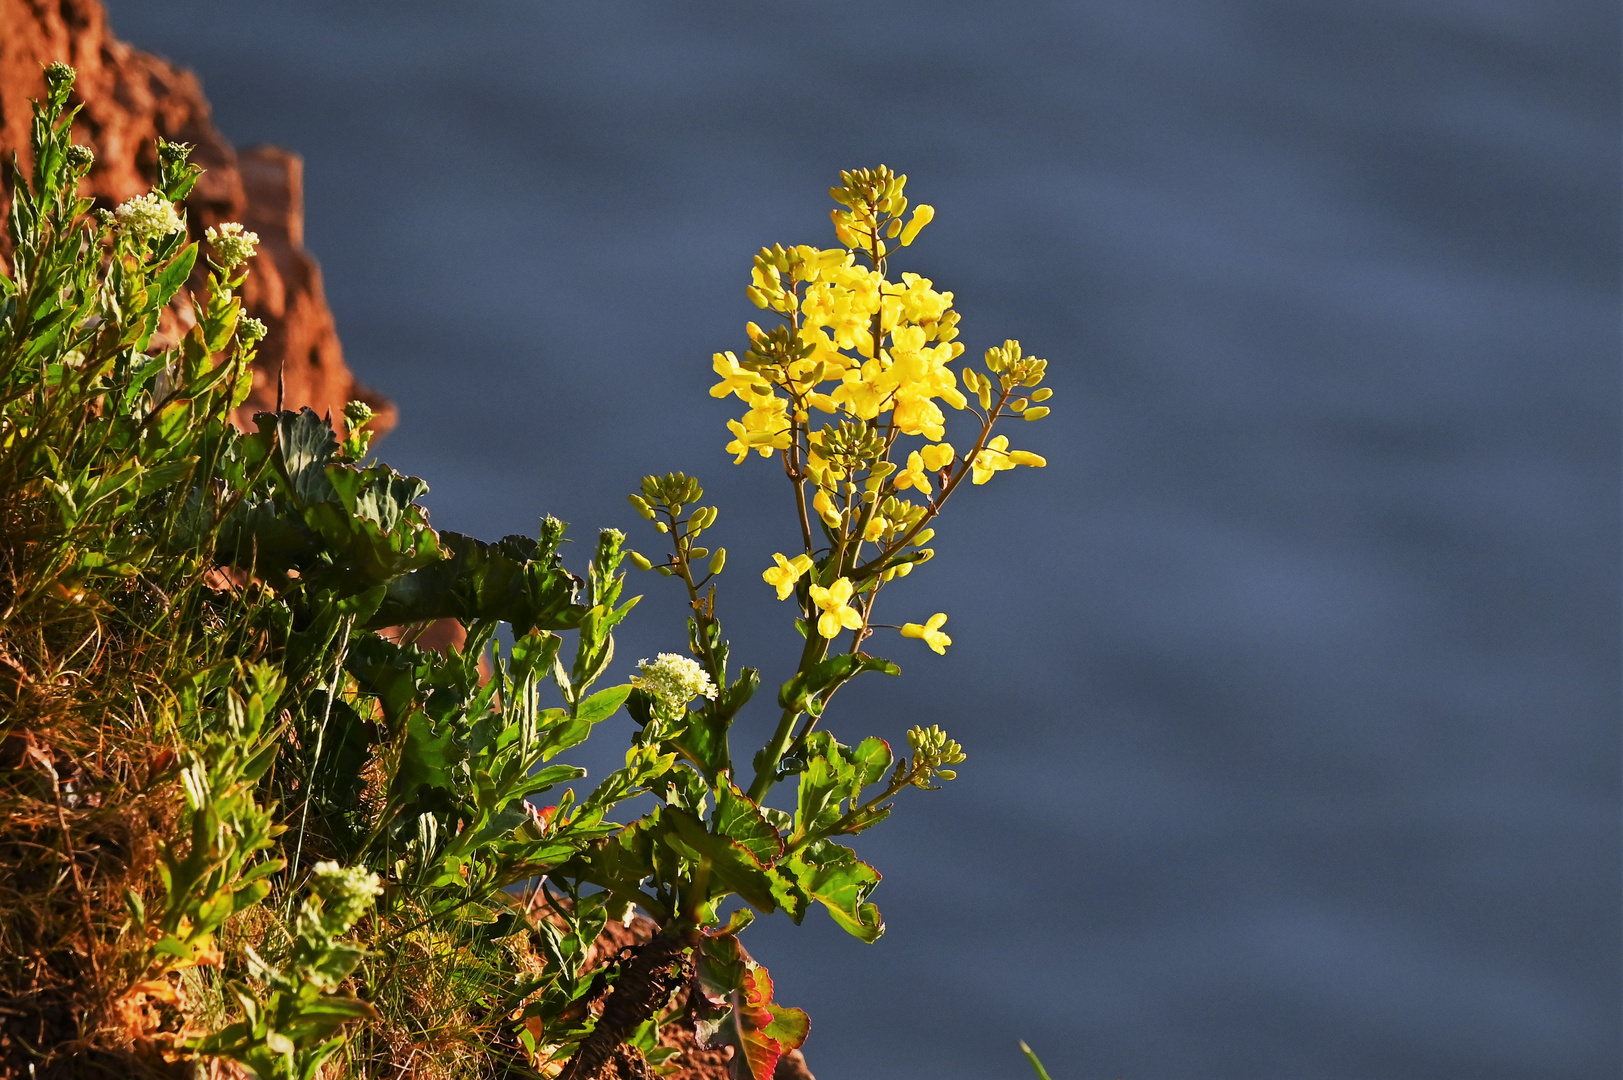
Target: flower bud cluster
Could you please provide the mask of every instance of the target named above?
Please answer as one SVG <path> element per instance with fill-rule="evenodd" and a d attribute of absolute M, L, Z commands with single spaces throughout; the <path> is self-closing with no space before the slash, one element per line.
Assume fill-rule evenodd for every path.
<path fill-rule="evenodd" d="M 360 867 L 343 867 L 331 860 L 316 864 L 312 871 L 311 886 L 320 903 L 319 907 L 307 905 L 300 920 L 310 919 L 319 924 L 321 933 L 332 936 L 344 933 L 369 910 L 383 889 L 378 875 Z"/>
<path fill-rule="evenodd" d="M 58 61 L 46 65 L 43 73 L 49 100 L 59 107 L 67 101 L 76 79 L 77 73 L 75 68 L 65 63 Z"/>
<path fill-rule="evenodd" d="M 643 660 L 638 663 L 638 674 L 630 678 L 631 685 L 642 690 L 674 711 L 679 711 L 696 696 L 714 700 L 717 691 L 714 683 L 708 673 L 693 659 L 677 654 L 661 652 L 655 660 Z"/>
<path fill-rule="evenodd" d="M 174 204 L 155 191 L 125 201 L 114 212 L 118 225 L 138 239 L 143 241 L 180 232 L 184 227 L 184 222 L 175 209 Z"/>
<path fill-rule="evenodd" d="M 90 170 L 95 160 L 95 154 L 90 147 L 79 144 L 73 144 L 68 147 L 65 157 L 68 166 L 73 173 L 81 176 Z"/>
<path fill-rule="evenodd" d="M 213 251 L 215 262 L 225 270 L 230 270 L 244 263 L 255 254 L 259 239 L 257 233 L 245 230 L 241 223 L 227 222 L 215 227 L 208 227 L 205 235 Z"/>
<path fill-rule="evenodd" d="M 641 516 L 653 522 L 659 532 L 672 535 L 677 549 L 672 563 L 657 565 L 638 552 L 628 550 L 627 557 L 641 570 L 654 569 L 666 577 L 681 572 L 691 577 L 690 563 L 708 559 L 708 575 L 713 576 L 722 572 L 726 562 L 726 548 L 719 548 L 714 552 L 696 543 L 698 537 L 715 523 L 720 510 L 713 506 L 690 507 L 705 494 L 697 479 L 678 472 L 658 476 L 652 475 L 643 478 L 640 493 L 629 495 L 629 501 Z"/>
<path fill-rule="evenodd" d="M 967 759 L 961 747 L 956 741 L 950 739 L 939 726 L 933 725 L 928 728 L 916 726 L 907 732 L 907 738 L 915 756 L 915 768 L 918 774 L 913 782 L 916 786 L 928 788 L 931 777 L 949 781 L 956 778 L 955 770 L 945 767 L 961 763 Z"/>

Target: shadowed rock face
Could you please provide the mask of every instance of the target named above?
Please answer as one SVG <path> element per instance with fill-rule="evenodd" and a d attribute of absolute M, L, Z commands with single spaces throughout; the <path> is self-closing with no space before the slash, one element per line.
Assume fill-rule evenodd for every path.
<path fill-rule="evenodd" d="M 237 220 L 260 235 L 261 244 L 243 293 L 248 312 L 265 322 L 269 331 L 258 352 L 253 393 L 237 415 L 244 426 L 254 412 L 276 407 L 280 374 L 286 408 L 311 407 L 342 426 L 341 409 L 348 400 L 365 400 L 378 415 L 371 425 L 379 434 L 392 427 L 397 415 L 391 401 L 357 383 L 346 365 L 324 293 L 319 267 L 303 246 L 302 159 L 274 146 L 235 150 L 212 125 L 209 106 L 194 75 L 112 37 L 98 0 L 0 0 L 0 155 L 5 159 L 5 200 L 9 202 L 11 154 L 16 153 L 27 169 L 31 99 L 43 95 L 42 65 L 61 59 L 77 68 L 76 102 L 84 105 L 74 125 L 75 140 L 90 146 L 97 154 L 86 192 L 107 208 L 149 190 L 156 173 L 155 138 L 194 144 L 192 160 L 206 170 L 185 206 L 192 238 L 201 239 L 207 226 Z M 178 337 L 191 323 L 189 305 L 183 300 L 167 313 L 160 332 Z M 9 256 L 9 240 L 0 234 L 0 256 Z M 201 262 L 193 286 L 203 281 Z"/>

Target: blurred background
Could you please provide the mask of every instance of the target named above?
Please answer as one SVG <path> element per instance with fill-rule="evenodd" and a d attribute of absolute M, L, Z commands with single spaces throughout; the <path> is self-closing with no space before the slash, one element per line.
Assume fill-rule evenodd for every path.
<path fill-rule="evenodd" d="M 832 244 L 826 191 L 842 168 L 889 163 L 938 217 L 897 264 L 956 292 L 970 355 L 1012 336 L 1051 361 L 1054 416 L 1011 433 L 1051 462 L 964 493 L 944 522 L 934 563 L 886 596 L 895 622 L 946 610 L 955 646 L 941 659 L 914 641 L 874 641 L 906 674 L 849 688 L 831 727 L 846 741 L 940 722 L 971 754 L 948 791 L 914 795 L 856 847 L 882 870 L 887 936 L 864 947 L 815 911 L 804 927 L 758 922 L 747 942 L 814 1024 L 806 1056 L 822 1079 L 978 1080 L 1028 1075 L 1015 1040 L 1030 1041 L 1058 1080 L 1603 1078 L 1620 1070 L 1619 9 L 1598 0 L 1075 0 L 1069 3 L 397 3 L 109 0 L 116 33 L 199 73 L 228 139 L 282 144 L 306 157 L 307 228 L 351 367 L 402 410 L 382 457 L 429 480 L 435 524 L 484 536 L 533 531 L 543 512 L 574 522 L 578 568 L 601 525 L 658 548 L 624 499 L 643 473 L 683 468 L 707 481 L 731 557 L 720 604 L 736 656 L 781 681 L 799 642 L 758 572 L 794 535 L 784 485 L 769 462 L 732 466 L 722 450 L 731 405 L 708 398 L 710 353 L 742 346 L 749 258 L 764 243 Z M 679 596 L 649 574 L 615 665 L 684 644 Z M 598 773 L 624 750 L 611 730 L 588 762 Z M 775 717 L 757 708 L 740 722 L 763 738 Z"/>

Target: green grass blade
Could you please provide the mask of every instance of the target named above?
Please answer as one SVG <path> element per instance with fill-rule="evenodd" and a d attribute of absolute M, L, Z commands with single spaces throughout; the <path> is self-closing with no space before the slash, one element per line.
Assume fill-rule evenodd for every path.
<path fill-rule="evenodd" d="M 1022 1040 L 1019 1045 L 1023 1053 L 1029 1061 L 1041 1080 L 1051 1080 L 1039 1058 L 1026 1043 Z"/>

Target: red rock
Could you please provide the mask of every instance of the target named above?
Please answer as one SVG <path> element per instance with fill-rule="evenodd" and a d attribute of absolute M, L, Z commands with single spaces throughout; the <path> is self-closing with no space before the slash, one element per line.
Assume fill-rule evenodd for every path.
<path fill-rule="evenodd" d="M 365 400 L 378 415 L 371 427 L 380 434 L 392 427 L 397 415 L 391 401 L 359 384 L 345 364 L 317 263 L 303 247 L 302 159 L 274 146 L 236 151 L 212 125 L 209 107 L 196 76 L 112 37 L 98 0 L 0 0 L 0 154 L 8 164 L 14 151 L 28 168 L 29 100 L 43 96 L 42 65 L 61 59 L 78 69 L 75 101 L 84 104 L 74 127 L 75 138 L 97 153 L 85 190 L 106 208 L 149 190 L 156 174 L 155 138 L 194 144 L 192 160 L 206 170 L 185 206 L 193 239 L 201 239 L 206 227 L 233 220 L 258 233 L 262 241 L 243 292 L 248 312 L 266 322 L 268 333 L 258 351 L 253 394 L 237 415 L 242 426 L 254 412 L 276 406 L 279 373 L 284 383 L 284 407 L 310 406 L 342 427 L 341 410 L 349 400 Z M 174 305 L 159 329 L 176 337 L 191 324 L 188 304 Z M 9 241 L 0 234 L 0 257 L 9 258 Z M 9 204 L 10 178 L 7 174 L 4 204 Z M 193 287 L 203 283 L 201 263 Z"/>

